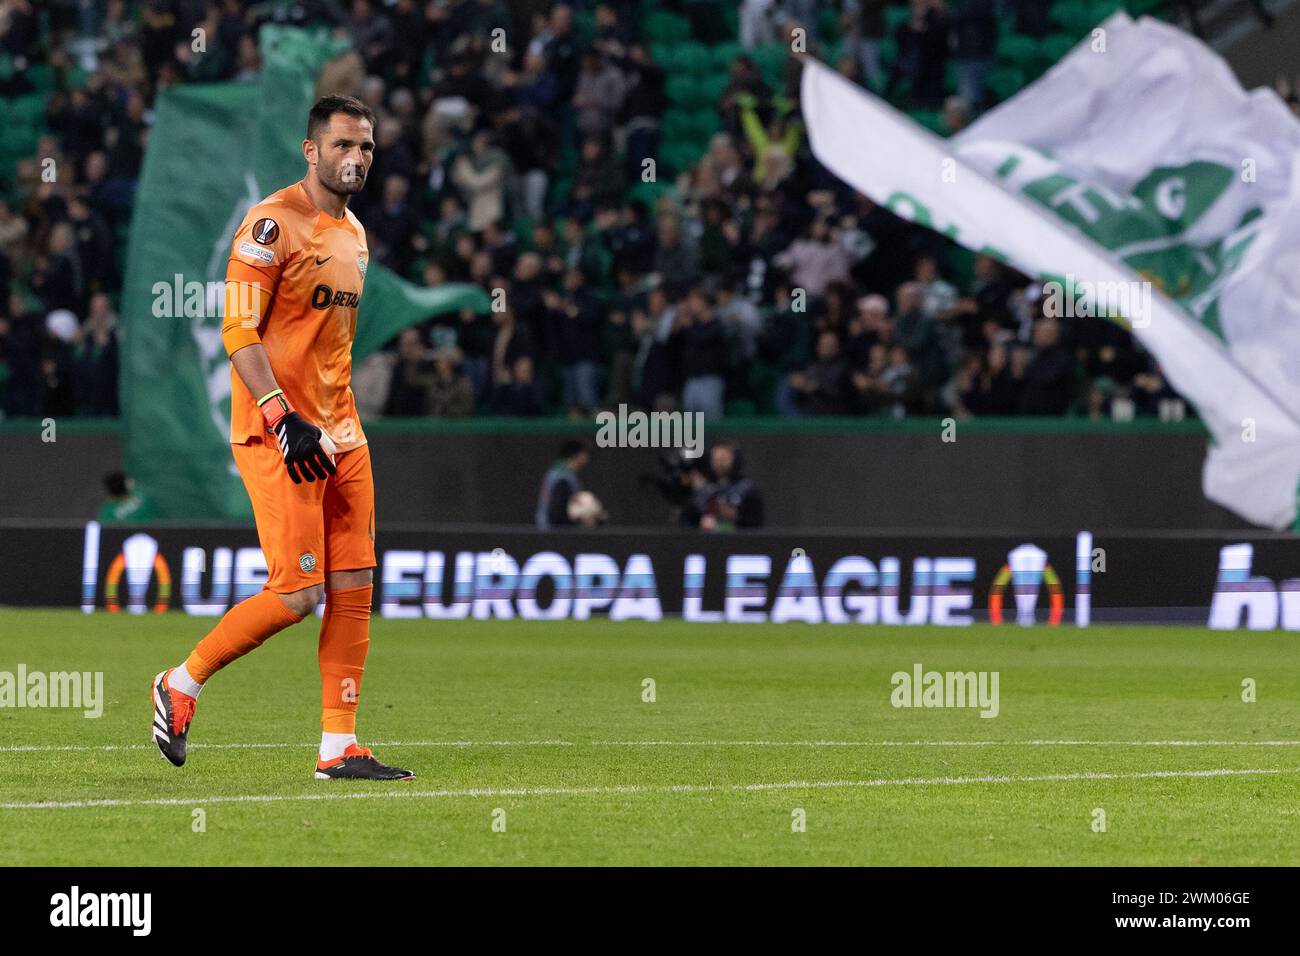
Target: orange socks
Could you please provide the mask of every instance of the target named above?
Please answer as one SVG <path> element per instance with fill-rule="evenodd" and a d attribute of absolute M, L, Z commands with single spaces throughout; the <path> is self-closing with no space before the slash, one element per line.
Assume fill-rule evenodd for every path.
<path fill-rule="evenodd" d="M 369 630 L 373 585 L 327 592 L 324 617 L 321 626 L 318 652 L 322 691 L 322 728 L 326 733 L 351 735 L 355 733 L 355 722 L 361 682 L 369 643 Z M 222 668 L 260 645 L 269 637 L 302 619 L 291 612 L 273 591 L 264 590 L 230 609 L 212 631 L 200 641 L 184 664 L 184 670 L 200 686 Z"/>
<path fill-rule="evenodd" d="M 360 686 L 368 647 L 373 584 L 358 587 L 327 592 L 325 611 L 320 633 L 318 655 L 322 686 L 322 728 L 326 733 L 354 734 Z"/>
<path fill-rule="evenodd" d="M 185 662 L 185 668 L 195 681 L 201 684 L 222 668 L 261 645 L 267 638 L 302 620 L 285 606 L 276 593 L 264 589 L 255 595 L 237 604 L 228 611 L 214 629 L 201 640 Z"/>

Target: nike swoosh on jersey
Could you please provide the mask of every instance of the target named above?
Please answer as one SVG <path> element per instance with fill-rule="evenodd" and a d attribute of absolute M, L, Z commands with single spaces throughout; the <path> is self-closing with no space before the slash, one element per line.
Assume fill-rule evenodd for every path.
<path fill-rule="evenodd" d="M 323 264 L 333 258 L 333 255 L 323 258 L 316 257 L 315 261 L 318 266 Z"/>

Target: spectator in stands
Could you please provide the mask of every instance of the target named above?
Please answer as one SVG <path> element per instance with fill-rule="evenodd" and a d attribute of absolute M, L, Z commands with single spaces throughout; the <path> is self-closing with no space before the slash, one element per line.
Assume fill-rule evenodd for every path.
<path fill-rule="evenodd" d="M 951 21 L 954 38 L 953 55 L 957 70 L 958 96 L 977 114 L 985 107 L 986 83 L 993 66 L 997 47 L 998 27 L 994 0 L 954 0 Z"/>
<path fill-rule="evenodd" d="M 1019 410 L 1022 379 L 1014 374 L 1010 362 L 1010 333 L 1003 333 L 990 346 L 969 382 L 965 383 L 961 401 L 965 408 L 972 414 L 978 416 L 994 415 L 999 416 L 1015 414 Z M 1024 350 L 1017 350 L 1017 354 L 1025 355 Z"/>
<path fill-rule="evenodd" d="M 36 270 L 31 279 L 32 288 L 47 310 L 66 309 L 75 312 L 84 311 L 82 299 L 84 287 L 80 262 L 76 254 L 75 232 L 68 222 L 58 222 L 50 229 L 47 253 L 36 260 Z"/>
<path fill-rule="evenodd" d="M 615 121 L 621 111 L 626 90 L 624 74 L 597 49 L 589 49 L 583 56 L 581 69 L 578 75 L 573 102 L 577 115 L 577 126 L 582 135 L 602 140 L 611 135 Z"/>
<path fill-rule="evenodd" d="M 897 49 L 895 61 L 886 85 L 886 94 L 891 97 L 900 95 L 900 86 L 905 82 L 909 85 L 909 99 L 920 109 L 936 109 L 942 100 L 948 53 L 948 36 L 949 26 L 942 0 L 911 0 L 911 16 L 896 27 L 895 38 Z"/>
<path fill-rule="evenodd" d="M 597 363 L 600 357 L 600 333 L 604 318 L 602 306 L 588 287 L 580 268 L 570 268 L 565 272 L 563 297 L 556 299 L 553 314 L 556 328 L 554 338 L 564 378 L 564 404 L 570 418 L 589 417 L 598 405 Z"/>
<path fill-rule="evenodd" d="M 525 353 L 516 357 L 511 366 L 508 382 L 496 389 L 493 408 L 498 414 L 525 417 L 534 417 L 542 414 L 543 406 L 540 393 L 535 378 L 533 358 Z"/>
<path fill-rule="evenodd" d="M 776 38 L 776 31 L 773 16 L 777 0 L 742 0 L 740 14 L 740 42 L 745 49 L 750 50 L 757 46 L 774 42 Z"/>
<path fill-rule="evenodd" d="M 1012 0 L 1011 5 L 1014 11 L 1014 29 L 1016 33 L 1040 39 L 1050 33 L 1049 0 Z"/>
<path fill-rule="evenodd" d="M 1071 403 L 1074 383 L 1074 365 L 1069 354 L 1060 344 L 1060 326 L 1055 318 L 1041 318 L 1034 324 L 1033 333 L 1034 354 L 1024 371 L 1024 382 L 1019 411 L 1027 415 L 1064 415 Z"/>
<path fill-rule="evenodd" d="M 0 41 L 14 68 L 0 81 L 13 141 L 36 143 L 0 192 L 0 410 L 35 416 L 50 408 L 111 415 L 118 349 L 113 313 L 122 282 L 121 253 L 157 94 L 168 86 L 209 79 L 253 81 L 263 66 L 258 45 L 269 16 L 322 25 L 353 44 L 322 73 L 322 84 L 359 93 L 378 113 L 372 186 L 354 200 L 376 260 L 428 285 L 467 280 L 495 293 L 509 313 L 450 313 L 394 338 L 379 360 L 358 363 L 358 397 L 369 416 L 390 399 L 406 414 L 464 414 L 466 383 L 478 413 L 588 413 L 605 382 L 604 400 L 652 409 L 748 407 L 790 415 L 816 407 L 849 414 L 1015 413 L 1022 405 L 1068 410 L 1076 388 L 1095 412 L 1109 400 L 1088 387 L 1095 381 L 1145 414 L 1156 414 L 1168 384 L 1128 337 L 1108 338 L 1103 322 L 1082 323 L 1054 347 L 1017 348 L 1009 339 L 1038 341 L 1042 302 L 1026 278 L 981 255 L 971 283 L 963 254 L 836 180 L 811 157 L 798 113 L 798 61 L 768 48 L 735 58 L 722 77 L 701 64 L 698 85 L 673 83 L 650 53 L 634 4 L 600 2 L 578 30 L 570 5 L 543 3 L 525 24 L 510 22 L 516 6 L 497 0 L 311 2 L 279 13 L 244 0 L 104 0 L 79 18 L 63 0 L 43 19 L 30 0 L 8 0 Z M 893 37 L 899 54 L 885 86 L 897 106 L 943 110 L 940 123 L 955 134 L 978 112 L 995 36 L 988 0 L 942 0 L 917 0 Z M 803 26 L 813 54 L 826 22 L 813 0 L 759 0 L 741 8 L 743 42 L 788 41 Z M 847 0 L 840 4 L 845 74 L 877 84 L 886 5 L 880 0 Z M 791 380 L 840 362 L 845 370 L 842 402 L 810 400 Z M 1044 0 L 1011 0 L 1022 33 L 1039 37 L 1048 27 Z M 720 5 L 688 3 L 694 42 L 713 43 Z M 61 309 L 88 318 L 65 339 L 47 334 L 46 316 Z M 528 41 L 495 52 L 488 40 L 498 25 Z M 713 128 L 697 90 L 722 83 Z M 950 49 L 964 96 L 943 98 Z M 200 56 L 188 43 L 195 28 L 206 30 L 208 51 Z M 58 179 L 45 183 L 38 158 L 54 160 Z M 1063 407 L 1055 364 L 1072 375 Z M 1284 83 L 1278 90 L 1299 111 L 1300 99 Z M 669 118 L 681 135 L 661 141 Z M 885 296 L 898 296 L 895 320 Z"/>
<path fill-rule="evenodd" d="M 926 407 L 934 407 L 936 393 L 946 380 L 948 372 L 946 355 L 940 338 L 937 319 L 925 309 L 924 286 L 918 282 L 908 282 L 900 286 L 897 295 L 897 311 L 896 324 L 898 341 L 919 379 L 919 383 L 924 392 L 923 402 Z"/>
<path fill-rule="evenodd" d="M 883 88 L 886 77 L 881 65 L 880 50 L 885 32 L 885 11 L 888 0 L 845 0 L 841 20 L 841 24 L 853 53 L 857 60 L 863 78 L 872 89 L 879 90 Z"/>
<path fill-rule="evenodd" d="M 671 346 L 681 355 L 682 409 L 687 412 L 698 412 L 710 419 L 720 418 L 723 413 L 729 354 L 726 330 L 715 314 L 713 299 L 704 289 L 698 287 L 691 290 L 678 308 Z"/>
<path fill-rule="evenodd" d="M 434 374 L 428 390 L 428 414 L 437 417 L 462 418 L 474 414 L 475 398 L 472 384 L 461 368 L 463 359 L 461 351 L 456 346 L 446 346 L 434 352 Z"/>
<path fill-rule="evenodd" d="M 10 294 L 6 316 L 0 322 L 0 385 L 3 389 L 3 403 L 0 408 L 5 417 L 35 417 L 41 413 L 43 392 L 40 370 L 40 357 L 43 337 L 34 317 L 26 307 L 19 293 L 15 291 Z"/>
<path fill-rule="evenodd" d="M 505 189 L 510 172 L 508 159 L 504 152 L 494 146 L 491 132 L 485 129 L 477 132 L 472 138 L 469 152 L 463 154 L 454 162 L 451 177 L 460 192 L 468 210 L 468 228 L 472 231 L 479 231 L 489 224 L 500 220 L 505 215 Z"/>
<path fill-rule="evenodd" d="M 101 417 L 116 417 L 118 413 L 118 345 L 117 318 L 107 294 L 100 292 L 91 297 L 88 317 L 73 342 L 71 357 L 78 413 L 84 416 Z"/>
<path fill-rule="evenodd" d="M 941 119 L 943 126 L 949 136 L 953 136 L 961 132 L 968 125 L 970 117 L 970 107 L 967 101 L 961 96 L 949 96 L 944 101 Z"/>
<path fill-rule="evenodd" d="M 832 282 L 848 282 L 850 264 L 847 252 L 832 234 L 830 225 L 826 219 L 820 217 L 812 221 L 804 238 L 796 240 L 784 251 L 773 258 L 774 264 L 789 271 L 794 285 L 804 291 L 807 296 L 821 297 Z"/>
<path fill-rule="evenodd" d="M 640 42 L 629 45 L 625 57 L 611 51 L 611 56 L 623 74 L 626 86 L 620 117 L 626 135 L 625 158 L 625 177 L 628 182 L 639 181 L 647 169 L 645 160 L 657 160 L 661 136 L 660 121 L 668 105 L 665 91 L 666 73 L 654 60 L 647 46 Z"/>
<path fill-rule="evenodd" d="M 398 334 L 398 358 L 391 381 L 387 400 L 384 407 L 384 415 L 406 417 L 427 415 L 430 410 L 430 395 L 434 380 L 433 361 L 419 330 L 415 328 L 405 328 Z"/>
<path fill-rule="evenodd" d="M 800 410 L 805 414 L 816 415 L 828 415 L 843 414 L 847 409 L 848 368 L 842 355 L 840 341 L 836 333 L 828 329 L 817 336 L 815 361 L 802 371 L 792 372 L 789 377 L 791 389 L 795 393 Z"/>

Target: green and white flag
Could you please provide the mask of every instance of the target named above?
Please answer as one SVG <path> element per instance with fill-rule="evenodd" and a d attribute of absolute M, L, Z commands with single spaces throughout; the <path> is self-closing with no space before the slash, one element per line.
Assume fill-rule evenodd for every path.
<path fill-rule="evenodd" d="M 814 153 L 833 173 L 901 216 L 935 229 L 971 249 L 991 254 L 1062 292 L 1068 315 L 1107 314 L 1124 320 L 1158 360 L 1171 385 L 1195 404 L 1212 437 L 1202 479 L 1205 495 L 1254 523 L 1281 529 L 1295 522 L 1300 464 L 1300 124 L 1272 90 L 1243 91 L 1223 60 L 1199 41 L 1159 21 L 1113 15 L 1044 76 L 947 143 L 819 63 L 807 62 L 802 79 L 802 106 Z"/>
<path fill-rule="evenodd" d="M 347 47 L 323 31 L 312 32 L 267 26 L 261 32 L 265 68 L 256 82 L 177 86 L 160 94 L 133 213 L 122 306 L 123 348 L 121 391 L 127 468 L 163 518 L 244 520 L 252 516 L 247 496 L 234 468 L 229 447 L 230 366 L 221 341 L 224 279 L 231 238 L 248 209 L 269 194 L 302 178 L 305 167 L 300 148 L 321 64 Z M 414 286 L 376 264 L 369 270 L 359 308 L 354 364 L 377 349 L 395 333 L 434 314 L 466 308 L 487 312 L 489 301 L 483 289 L 462 283 L 431 289 Z"/>

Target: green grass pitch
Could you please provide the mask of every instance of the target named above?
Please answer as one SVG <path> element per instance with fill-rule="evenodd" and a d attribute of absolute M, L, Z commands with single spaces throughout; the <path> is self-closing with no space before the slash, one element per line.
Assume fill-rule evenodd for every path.
<path fill-rule="evenodd" d="M 837 626 L 375 621 L 358 729 L 382 759 L 418 771 L 414 783 L 377 785 L 312 780 L 319 702 L 314 621 L 285 632 L 215 677 L 200 700 L 188 764 L 178 771 L 161 760 L 149 737 L 149 678 L 184 655 L 213 622 L 174 614 L 138 617 L 0 610 L 0 671 L 103 671 L 105 712 L 95 720 L 73 710 L 0 708 L 0 864 L 359 864 L 890 864 L 1300 864 L 1300 643 L 1294 636 L 1133 627 L 932 629 Z M 908 709 L 891 707 L 891 675 L 919 663 L 927 670 L 998 671 L 1001 713 L 989 720 L 970 709 Z M 1242 701 L 1244 678 L 1256 681 L 1257 701 Z M 645 678 L 655 680 L 655 702 L 642 701 Z"/>

